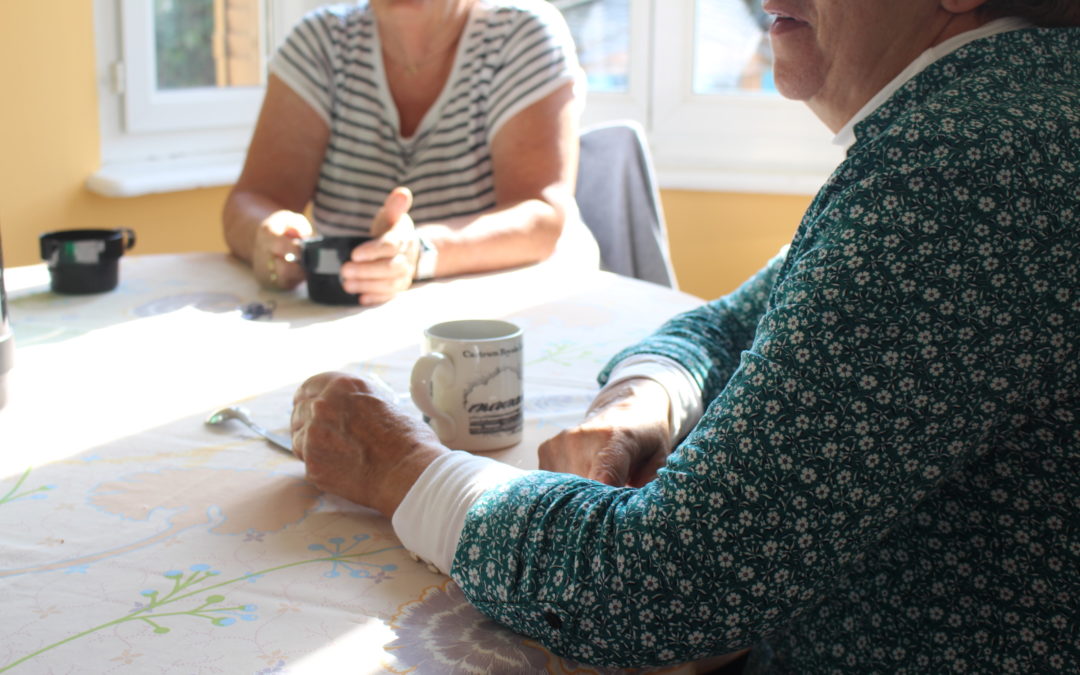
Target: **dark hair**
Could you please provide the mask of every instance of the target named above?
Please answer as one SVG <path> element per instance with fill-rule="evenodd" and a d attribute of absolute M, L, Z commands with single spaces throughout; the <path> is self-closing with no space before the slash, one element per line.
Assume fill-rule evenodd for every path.
<path fill-rule="evenodd" d="M 1076 0 L 987 0 L 980 9 L 986 14 L 995 18 L 1014 16 L 1024 18 L 1036 25 L 1046 27 L 1080 26 L 1080 2 Z"/>

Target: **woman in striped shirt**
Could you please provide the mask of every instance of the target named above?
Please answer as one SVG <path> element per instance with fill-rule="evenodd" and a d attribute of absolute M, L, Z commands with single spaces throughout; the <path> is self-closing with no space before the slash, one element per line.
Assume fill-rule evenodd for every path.
<path fill-rule="evenodd" d="M 586 249 L 585 260 L 596 261 L 595 245 L 577 214 L 573 196 L 577 159 L 579 101 L 574 90 L 581 73 L 566 24 L 556 9 L 541 0 L 374 0 L 322 8 L 305 17 L 272 59 L 266 95 L 242 174 L 225 204 L 225 237 L 233 253 L 251 264 L 257 278 L 269 287 L 292 288 L 305 278 L 297 259 L 300 239 L 314 234 L 371 236 L 342 268 L 343 287 L 366 305 L 385 302 L 420 279 L 511 267 L 546 259 L 559 247 Z M 303 215 L 310 204 L 312 219 Z"/>

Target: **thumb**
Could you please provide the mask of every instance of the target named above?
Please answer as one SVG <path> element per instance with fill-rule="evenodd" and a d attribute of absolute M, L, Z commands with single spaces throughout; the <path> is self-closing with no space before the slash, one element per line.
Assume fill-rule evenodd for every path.
<path fill-rule="evenodd" d="M 389 194 L 373 220 L 371 236 L 379 237 L 391 229 L 411 208 L 413 201 L 413 195 L 407 187 L 396 187 Z"/>

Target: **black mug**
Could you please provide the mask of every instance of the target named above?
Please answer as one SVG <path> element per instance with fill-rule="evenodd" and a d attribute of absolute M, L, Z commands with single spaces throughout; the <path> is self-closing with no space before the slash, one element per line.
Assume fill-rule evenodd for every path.
<path fill-rule="evenodd" d="M 98 229 L 65 230 L 41 234 L 40 239 L 41 258 L 47 262 L 51 277 L 51 288 L 54 292 L 69 294 L 85 294 L 106 292 L 114 289 L 118 283 L 119 258 L 136 243 L 135 232 L 128 228 Z"/>
<path fill-rule="evenodd" d="M 305 271 L 309 298 L 316 303 L 336 305 L 358 305 L 358 294 L 347 293 L 341 286 L 340 269 L 343 263 L 349 260 L 353 249 L 360 244 L 372 238 L 365 236 L 345 236 L 339 237 L 317 236 L 302 240 L 302 265 Z"/>

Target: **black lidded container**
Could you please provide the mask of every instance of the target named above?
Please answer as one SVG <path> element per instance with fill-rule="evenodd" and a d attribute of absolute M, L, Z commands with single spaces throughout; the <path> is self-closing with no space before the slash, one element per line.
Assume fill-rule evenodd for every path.
<path fill-rule="evenodd" d="M 117 287 L 120 257 L 136 243 L 135 232 L 129 228 L 111 229 L 86 229 L 64 230 L 45 233 L 39 236 L 41 256 L 48 266 L 51 279 L 51 288 L 55 293 L 72 294 L 86 294 L 107 292 Z"/>

